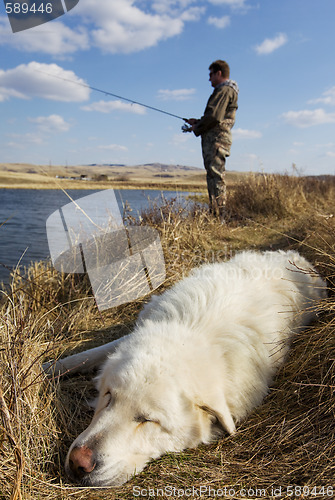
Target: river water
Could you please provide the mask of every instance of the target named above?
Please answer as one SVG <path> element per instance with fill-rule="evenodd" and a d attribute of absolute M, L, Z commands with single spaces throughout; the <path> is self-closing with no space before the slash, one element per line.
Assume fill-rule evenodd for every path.
<path fill-rule="evenodd" d="M 35 261 L 49 259 L 49 250 L 46 231 L 46 220 L 53 212 L 70 202 L 66 194 L 60 190 L 42 190 L 0 189 L 0 282 L 8 283 L 11 269 L 17 265 L 26 266 Z M 130 207 L 132 216 L 136 217 L 153 202 L 162 203 L 162 197 L 168 200 L 175 198 L 182 200 L 190 193 L 170 191 L 144 190 L 114 190 L 119 210 L 123 215 L 125 206 Z M 78 190 L 69 190 L 68 193 L 74 201 L 98 191 Z"/>

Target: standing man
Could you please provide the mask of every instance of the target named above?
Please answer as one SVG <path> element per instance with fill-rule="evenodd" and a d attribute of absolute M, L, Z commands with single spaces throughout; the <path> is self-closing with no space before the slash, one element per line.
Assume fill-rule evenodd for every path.
<path fill-rule="evenodd" d="M 235 117 L 238 106 L 238 86 L 236 82 L 229 79 L 230 75 L 230 70 L 229 65 L 224 61 L 218 60 L 209 65 L 209 80 L 214 90 L 207 103 L 203 116 L 199 119 L 192 118 L 185 120 L 191 127 L 184 127 L 183 130 L 193 132 L 197 136 L 201 136 L 202 153 L 204 164 L 207 174 L 207 184 L 209 196 L 209 208 L 211 213 L 224 221 L 226 201 L 225 168 L 226 157 L 230 156 L 230 150 L 232 142 L 231 129 L 235 122 Z"/>

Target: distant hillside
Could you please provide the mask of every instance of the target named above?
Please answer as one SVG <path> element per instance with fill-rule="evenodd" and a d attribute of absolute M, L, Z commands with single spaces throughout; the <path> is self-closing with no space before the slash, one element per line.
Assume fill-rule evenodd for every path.
<path fill-rule="evenodd" d="M 206 183 L 204 170 L 190 166 L 170 165 L 155 163 L 131 166 L 110 164 L 106 165 L 95 164 L 87 165 L 64 166 L 44 165 L 1 163 L 0 168 L 0 188 L 14 188 L 53 189 L 61 188 L 68 189 L 84 189 L 128 188 L 142 188 L 187 189 L 203 189 Z"/>
<path fill-rule="evenodd" d="M 201 191 L 206 190 L 206 175 L 204 169 L 191 166 L 154 163 L 132 166 L 112 164 L 95 164 L 70 166 L 36 165 L 24 163 L 20 164 L 0 163 L 0 188 L 55 189 L 106 189 L 110 188 L 123 189 L 171 189 Z M 232 184 L 237 182 L 249 173 L 227 172 L 226 176 L 227 184 Z"/>

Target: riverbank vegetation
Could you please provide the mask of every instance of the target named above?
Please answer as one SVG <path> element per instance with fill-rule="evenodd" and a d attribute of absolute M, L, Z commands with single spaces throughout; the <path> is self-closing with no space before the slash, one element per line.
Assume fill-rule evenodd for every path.
<path fill-rule="evenodd" d="M 185 497 L 202 493 L 204 497 L 220 496 L 234 498 L 285 498 L 291 494 L 291 498 L 325 498 L 334 486 L 335 468 L 335 340 L 334 336 L 335 316 L 334 288 L 335 270 L 335 180 L 271 175 L 257 175 L 237 183 L 229 191 L 226 225 L 209 217 L 205 198 L 194 199 L 185 207 L 173 200 L 152 206 L 142 214 L 141 224 L 149 224 L 159 230 L 164 253 L 167 277 L 160 290 L 169 286 L 194 267 L 203 263 L 225 260 L 242 249 L 296 249 L 312 262 L 327 281 L 330 296 L 320 304 L 318 320 L 294 339 L 288 360 L 278 375 L 268 397 L 238 429 L 237 434 L 212 444 L 178 454 L 169 454 L 152 463 L 140 474 L 120 488 L 96 489 L 81 489 L 69 484 L 64 474 L 63 465 L 68 447 L 76 435 L 84 429 L 92 417 L 92 411 L 86 403 L 95 394 L 90 378 L 79 376 L 50 380 L 41 373 L 41 363 L 46 360 L 89 348 L 129 333 L 140 309 L 148 297 L 101 313 L 97 310 L 87 277 L 60 274 L 47 263 L 35 263 L 25 273 L 21 270 L 12 276 L 11 287 L 2 290 L 0 299 L 0 498 L 30 500 L 73 499 L 110 500 L 152 497 Z M 128 222 L 135 223 L 129 214 Z M 243 488 L 246 494 L 238 493 Z"/>

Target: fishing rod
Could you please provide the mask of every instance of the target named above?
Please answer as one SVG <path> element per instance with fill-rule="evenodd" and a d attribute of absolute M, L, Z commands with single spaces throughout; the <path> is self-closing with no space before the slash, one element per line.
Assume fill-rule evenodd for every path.
<path fill-rule="evenodd" d="M 78 82 L 62 77 L 45 72 L 36 69 L 35 71 L 51 77 L 59 79 L 73 84 L 79 86 L 110 96 L 135 104 L 139 105 L 148 109 L 168 115 L 181 120 L 186 121 L 187 119 L 179 116 L 175 114 L 168 112 L 152 106 L 118 95 L 111 92 L 107 91 L 82 83 Z"/>

